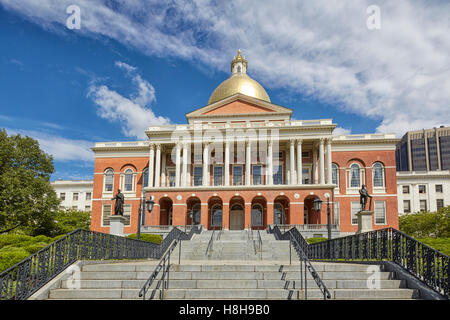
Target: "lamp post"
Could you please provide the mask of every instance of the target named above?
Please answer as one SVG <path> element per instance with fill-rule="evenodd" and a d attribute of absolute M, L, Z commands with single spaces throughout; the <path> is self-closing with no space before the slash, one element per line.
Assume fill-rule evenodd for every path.
<path fill-rule="evenodd" d="M 146 196 L 146 192 L 144 190 L 143 195 L 143 196 L 140 200 L 140 204 L 138 212 L 138 223 L 137 236 L 137 240 L 140 240 L 141 229 L 141 225 L 145 225 L 145 203 L 147 206 L 148 211 L 150 214 L 152 210 L 154 205 L 154 197 L 150 195 L 150 199 L 146 201 L 142 201 L 144 200 Z"/>
<path fill-rule="evenodd" d="M 327 224 L 328 236 L 328 240 L 331 240 L 332 237 L 331 232 L 331 222 L 330 205 L 329 203 L 330 195 L 329 193 L 325 193 L 325 196 L 327 200 Z"/>

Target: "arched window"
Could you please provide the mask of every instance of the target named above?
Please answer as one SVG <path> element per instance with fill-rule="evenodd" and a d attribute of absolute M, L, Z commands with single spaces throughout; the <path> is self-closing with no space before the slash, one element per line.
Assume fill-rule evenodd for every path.
<path fill-rule="evenodd" d="M 127 169 L 125 172 L 124 179 L 124 191 L 133 191 L 133 172 L 131 169 Z"/>
<path fill-rule="evenodd" d="M 252 206 L 251 214 L 251 218 L 252 226 L 263 226 L 263 211 L 261 205 L 257 204 L 256 204 Z"/>
<path fill-rule="evenodd" d="M 149 172 L 148 168 L 145 168 L 143 172 L 143 183 L 142 181 L 143 187 L 148 187 Z"/>
<path fill-rule="evenodd" d="M 334 163 L 332 163 L 332 184 L 339 185 L 339 170 L 338 166 Z"/>
<path fill-rule="evenodd" d="M 197 204 L 193 206 L 192 210 L 192 214 L 193 224 L 196 225 L 200 224 L 201 218 L 201 205 L 199 204 Z"/>
<path fill-rule="evenodd" d="M 279 203 L 275 203 L 274 206 L 274 224 L 285 224 L 284 210 L 282 205 Z"/>
<path fill-rule="evenodd" d="M 211 213 L 211 225 L 214 226 L 221 226 L 222 224 L 222 208 L 220 205 L 216 205 L 212 208 Z"/>
<path fill-rule="evenodd" d="M 353 188 L 360 188 L 361 186 L 361 177 L 360 166 L 357 164 L 355 163 L 351 165 L 350 170 L 350 187 Z"/>
<path fill-rule="evenodd" d="M 375 162 L 372 168 L 373 176 L 373 186 L 376 187 L 384 187 L 384 170 L 383 165 L 379 162 Z"/>
<path fill-rule="evenodd" d="M 104 180 L 104 191 L 107 192 L 111 192 L 113 191 L 114 175 L 114 171 L 111 169 L 109 169 L 105 171 Z"/>

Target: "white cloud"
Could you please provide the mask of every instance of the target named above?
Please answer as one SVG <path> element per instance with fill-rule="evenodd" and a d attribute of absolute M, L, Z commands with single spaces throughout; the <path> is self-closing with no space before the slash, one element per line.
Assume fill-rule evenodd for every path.
<path fill-rule="evenodd" d="M 115 63 L 118 67 L 127 71 L 127 75 L 132 78 L 133 83 L 137 86 L 137 94 L 133 95 L 128 99 L 115 91 L 110 89 L 105 85 L 90 85 L 88 96 L 98 105 L 98 112 L 99 116 L 112 122 L 119 121 L 122 125 L 122 131 L 126 136 L 135 137 L 142 139 L 146 138 L 145 131 L 149 125 L 162 125 L 169 124 L 171 121 L 167 118 L 156 116 L 148 106 L 155 101 L 155 90 L 151 84 L 136 73 L 136 68 L 120 61 Z"/>
<path fill-rule="evenodd" d="M 378 132 L 396 132 L 399 136 L 406 130 L 450 124 L 449 102 L 450 98 L 450 55 L 449 18 L 450 2 L 418 0 L 376 1 L 381 10 L 381 30 L 368 30 L 366 23 L 368 16 L 366 9 L 373 1 L 334 0 L 261 2 L 256 0 L 216 1 L 194 0 L 189 2 L 131 1 L 118 1 L 111 5 L 105 5 L 103 1 L 80 0 L 76 2 L 81 8 L 81 33 L 93 36 L 107 36 L 150 55 L 181 58 L 200 62 L 212 68 L 228 72 L 230 58 L 240 48 L 249 61 L 249 72 L 266 87 L 285 87 L 328 103 L 336 104 L 337 108 L 381 121 Z M 65 9 L 73 0 L 61 0 L 56 3 L 49 0 L 0 0 L 5 7 L 21 14 L 48 29 L 53 30 L 55 21 L 65 26 Z M 143 101 L 129 100 L 136 104 L 148 101 L 152 97 L 139 94 Z M 114 95 L 103 88 L 103 94 Z M 150 94 L 149 87 L 140 89 Z"/>
<path fill-rule="evenodd" d="M 54 135 L 32 130 L 27 130 L 11 129 L 7 128 L 6 130 L 9 135 L 14 134 L 19 134 L 32 137 L 38 141 L 40 146 L 43 151 L 53 156 L 55 161 L 75 161 L 94 162 L 94 155 L 90 148 L 94 145 L 90 141 L 74 139 L 69 139 L 59 136 Z"/>

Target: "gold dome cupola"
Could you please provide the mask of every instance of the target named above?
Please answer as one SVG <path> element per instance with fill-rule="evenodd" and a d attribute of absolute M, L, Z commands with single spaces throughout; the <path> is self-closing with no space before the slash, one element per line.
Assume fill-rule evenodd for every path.
<path fill-rule="evenodd" d="M 270 99 L 264 88 L 256 81 L 251 78 L 247 75 L 248 63 L 246 59 L 241 55 L 241 51 L 238 49 L 238 54 L 231 63 L 231 76 L 220 84 L 213 92 L 208 101 L 208 105 L 217 102 L 235 94 L 239 93 L 259 99 L 271 103 Z"/>

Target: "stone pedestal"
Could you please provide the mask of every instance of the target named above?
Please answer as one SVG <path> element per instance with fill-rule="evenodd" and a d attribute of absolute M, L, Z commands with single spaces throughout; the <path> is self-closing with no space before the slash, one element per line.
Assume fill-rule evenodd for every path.
<path fill-rule="evenodd" d="M 373 226 L 372 221 L 373 211 L 361 211 L 357 213 L 356 214 L 356 215 L 358 219 L 358 229 L 357 234 L 366 232 L 373 231 Z"/>
<path fill-rule="evenodd" d="M 126 219 L 124 216 L 118 215 L 112 215 L 109 217 L 110 223 L 110 234 L 120 236 L 124 236 L 124 231 L 123 233 L 124 226 Z"/>

